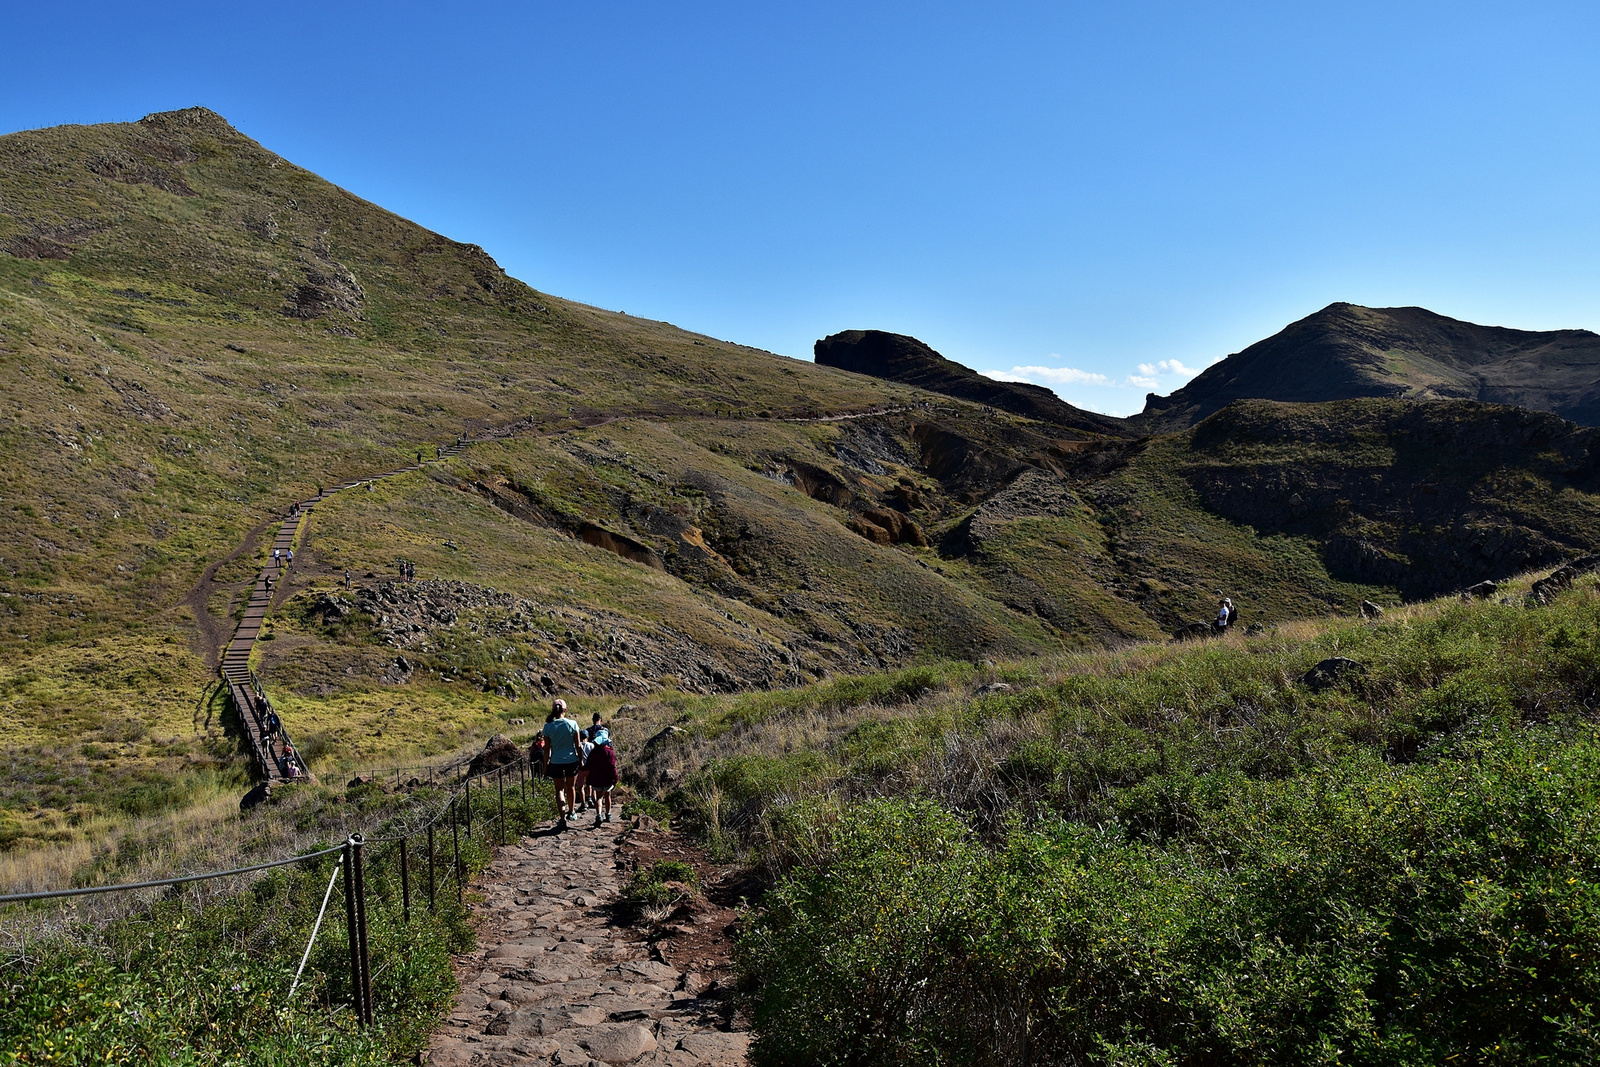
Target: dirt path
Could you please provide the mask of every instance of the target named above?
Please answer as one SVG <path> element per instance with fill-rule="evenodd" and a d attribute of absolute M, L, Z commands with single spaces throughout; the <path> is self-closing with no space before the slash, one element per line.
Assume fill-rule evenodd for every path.
<path fill-rule="evenodd" d="M 442 1067 L 488 1064 L 637 1065 L 641 1067 L 679 1067 L 744 1064 L 748 1034 L 734 1028 L 731 1004 L 704 976 L 663 963 L 641 934 L 618 916 L 616 907 L 627 863 L 623 853 L 629 831 L 614 823 L 594 829 L 580 817 L 572 829 L 524 838 L 520 844 L 502 848 L 473 888 L 485 898 L 475 909 L 480 948 L 455 960 L 461 991 L 444 1025 L 436 1032 L 424 1062 Z"/>

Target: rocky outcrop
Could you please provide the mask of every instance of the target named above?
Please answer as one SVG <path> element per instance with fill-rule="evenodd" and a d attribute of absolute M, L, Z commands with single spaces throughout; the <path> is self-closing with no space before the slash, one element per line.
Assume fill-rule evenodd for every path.
<path fill-rule="evenodd" d="M 641 694 L 669 684 L 694 692 L 725 692 L 784 684 L 795 676 L 796 652 L 754 635 L 710 649 L 675 631 L 649 629 L 638 620 L 604 611 L 546 605 L 494 589 L 455 581 L 429 580 L 415 582 L 384 581 L 361 587 L 352 598 L 325 593 L 303 607 L 306 617 L 331 625 L 365 621 L 390 646 L 404 651 L 404 669 L 390 668 L 386 680 L 402 684 L 418 669 L 444 679 L 469 683 L 505 696 L 543 696 L 563 692 L 593 694 Z M 491 645 L 499 651 L 491 663 L 473 649 Z"/>
<path fill-rule="evenodd" d="M 873 330 L 848 330 L 816 341 L 813 352 L 817 363 L 909 385 L 971 401 L 1085 433 L 1129 436 L 1122 420 L 1085 411 L 1061 400 L 1051 390 L 1030 384 L 995 381 L 945 357 L 914 337 Z"/>
<path fill-rule="evenodd" d="M 1528 600 L 1535 605 L 1546 605 L 1560 593 L 1570 589 L 1578 577 L 1600 569 L 1600 555 L 1588 555 L 1572 561 L 1555 570 L 1548 576 L 1533 583 Z"/>
<path fill-rule="evenodd" d="M 468 767 L 469 774 L 477 775 L 489 770 L 514 764 L 522 757 L 523 752 L 518 744 L 502 734 L 495 734 L 490 738 L 481 752 L 473 756 Z"/>
<path fill-rule="evenodd" d="M 869 508 L 851 516 L 847 524 L 852 531 L 878 544 L 910 544 L 927 548 L 929 543 L 924 532 L 916 522 L 899 511 L 882 508 Z"/>

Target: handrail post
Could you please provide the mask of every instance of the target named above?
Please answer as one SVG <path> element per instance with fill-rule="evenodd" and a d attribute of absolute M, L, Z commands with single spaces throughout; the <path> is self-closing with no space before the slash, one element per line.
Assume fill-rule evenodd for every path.
<path fill-rule="evenodd" d="M 465 815 L 464 822 L 465 836 L 470 840 L 472 836 L 472 820 L 471 797 L 472 787 L 470 774 L 466 779 L 465 790 Z"/>
<path fill-rule="evenodd" d="M 435 908 L 435 859 L 434 828 L 431 821 L 427 828 L 428 872 L 428 906 L 431 914 Z"/>
<path fill-rule="evenodd" d="M 352 838 L 355 873 L 355 897 L 357 926 L 359 934 L 360 980 L 360 998 L 363 1024 L 370 1025 L 373 1021 L 370 981 L 370 961 L 368 947 L 368 932 L 365 902 L 363 847 L 363 836 L 355 833 Z"/>
<path fill-rule="evenodd" d="M 462 867 L 459 848 L 459 839 L 455 817 L 454 802 L 452 800 L 451 819 L 454 872 L 457 887 L 458 903 L 462 900 Z"/>
<path fill-rule="evenodd" d="M 342 877 L 344 890 L 347 936 L 352 994 L 352 1003 L 358 1023 L 364 1021 L 359 936 L 356 914 L 353 847 L 353 838 L 346 840 L 342 855 Z"/>
<path fill-rule="evenodd" d="M 409 925 L 411 918 L 409 871 L 408 838 L 402 837 L 399 842 L 403 908 L 403 918 L 405 923 Z"/>
<path fill-rule="evenodd" d="M 498 843 L 503 845 L 505 841 L 505 815 L 504 792 L 504 776 L 502 767 L 497 772 L 499 815 Z"/>

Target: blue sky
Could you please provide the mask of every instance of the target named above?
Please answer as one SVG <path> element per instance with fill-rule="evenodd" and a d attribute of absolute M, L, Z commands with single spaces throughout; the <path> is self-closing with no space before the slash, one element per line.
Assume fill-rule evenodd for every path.
<path fill-rule="evenodd" d="M 1373 305 L 1416 304 L 1473 321 L 1530 328 L 1600 326 L 1600 4 L 1558 3 L 846 3 L 64 4 L 3 3 L 8 55 L 0 70 L 0 130 L 135 119 L 148 112 L 204 103 L 272 149 L 365 197 L 454 238 L 483 244 L 511 273 L 546 291 L 808 359 L 814 339 L 845 328 L 879 328 L 915 334 L 949 356 L 989 372 L 1050 384 L 1073 403 L 1120 414 L 1140 409 L 1146 389 L 1168 392 L 1196 370 L 1337 299 Z"/>

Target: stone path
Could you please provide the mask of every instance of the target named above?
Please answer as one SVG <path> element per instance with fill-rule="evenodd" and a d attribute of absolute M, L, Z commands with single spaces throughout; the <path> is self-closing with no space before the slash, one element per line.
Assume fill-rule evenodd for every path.
<path fill-rule="evenodd" d="M 623 880 L 619 847 L 627 829 L 616 822 L 595 830 L 580 816 L 572 830 L 530 837 L 502 849 L 473 887 L 485 898 L 475 909 L 480 948 L 455 960 L 461 991 L 445 1024 L 434 1034 L 425 1062 L 442 1067 L 488 1064 L 637 1065 L 641 1067 L 744 1065 L 749 1033 L 732 1030 L 731 1010 L 723 997 L 711 994 L 698 974 L 681 972 L 655 958 L 643 937 L 612 914 Z"/>

